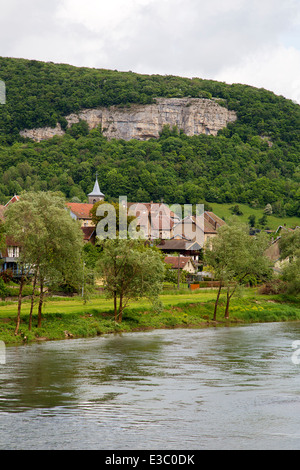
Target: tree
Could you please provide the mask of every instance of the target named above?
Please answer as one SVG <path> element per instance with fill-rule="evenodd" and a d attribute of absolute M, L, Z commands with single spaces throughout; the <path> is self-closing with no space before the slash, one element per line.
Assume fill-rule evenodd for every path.
<path fill-rule="evenodd" d="M 19 201 L 9 205 L 5 213 L 5 223 L 7 234 L 13 237 L 14 241 L 20 245 L 20 260 L 21 276 L 19 292 L 17 323 L 15 333 L 18 334 L 20 322 L 22 290 L 27 277 L 33 278 L 33 291 L 39 284 L 38 323 L 38 327 L 41 326 L 44 297 L 47 289 L 52 285 L 64 282 L 76 286 L 80 283 L 82 268 L 82 259 L 81 254 L 83 243 L 83 239 L 80 227 L 69 215 L 66 209 L 64 199 L 55 193 L 37 192 L 26 192 L 21 194 Z M 29 329 L 31 328 L 32 314 L 34 296 L 33 292 L 29 322 Z"/>
<path fill-rule="evenodd" d="M 261 226 L 263 228 L 266 226 L 267 222 L 267 215 L 265 212 L 260 219 L 259 218 L 258 222 Z"/>
<path fill-rule="evenodd" d="M 146 297 L 154 302 L 158 297 L 162 286 L 164 275 L 164 265 L 160 254 L 157 249 L 151 248 L 142 241 L 130 239 L 125 240 L 117 239 L 108 239 L 103 242 L 103 250 L 97 268 L 98 272 L 103 279 L 105 290 L 108 296 L 114 300 L 114 317 L 116 322 L 122 322 L 123 310 L 127 307 L 130 300 Z"/>
<path fill-rule="evenodd" d="M 253 227 L 251 228 L 255 227 L 256 219 L 255 215 L 250 215 L 248 218 L 249 223 L 250 227 Z"/>
<path fill-rule="evenodd" d="M 284 265 L 282 275 L 283 280 L 287 282 L 288 288 L 288 292 L 296 295 L 300 293 L 300 228 L 292 232 L 284 234 L 280 240 L 280 244 L 281 260 L 288 260 Z"/>
<path fill-rule="evenodd" d="M 273 212 L 272 205 L 268 203 L 265 207 L 264 210 L 264 214 L 269 215 L 271 215 Z"/>
<path fill-rule="evenodd" d="M 249 276 L 261 277 L 269 275 L 270 271 L 270 263 L 264 252 L 268 245 L 268 241 L 264 233 L 254 237 L 249 235 L 247 226 L 236 222 L 231 225 L 224 225 L 218 229 L 218 235 L 210 241 L 210 247 L 206 245 L 205 252 L 205 262 L 213 268 L 215 276 L 219 281 L 219 287 L 215 304 L 214 315 L 213 319 L 216 320 L 217 309 L 222 286 L 226 286 L 226 299 L 225 318 L 229 319 L 229 309 L 230 301 L 239 286 L 247 280 Z"/>

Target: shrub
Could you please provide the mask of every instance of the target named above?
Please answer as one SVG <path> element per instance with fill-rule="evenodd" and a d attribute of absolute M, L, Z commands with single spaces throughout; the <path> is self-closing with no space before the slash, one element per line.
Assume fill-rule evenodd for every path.
<path fill-rule="evenodd" d="M 279 279 L 271 281 L 266 283 L 259 289 L 259 293 L 264 295 L 268 295 L 281 294 L 285 293 L 287 289 L 287 287 L 286 283 Z"/>

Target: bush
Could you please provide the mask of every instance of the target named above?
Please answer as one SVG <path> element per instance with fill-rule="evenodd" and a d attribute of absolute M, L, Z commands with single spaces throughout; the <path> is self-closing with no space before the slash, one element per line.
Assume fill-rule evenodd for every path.
<path fill-rule="evenodd" d="M 3 279 L 1 277 L 0 280 L 0 297 L 3 299 L 8 296 L 7 292 L 7 288 L 5 283 Z"/>
<path fill-rule="evenodd" d="M 273 280 L 272 282 L 268 282 L 263 285 L 259 290 L 259 293 L 265 295 L 271 295 L 282 294 L 286 292 L 287 290 L 287 284 L 279 279 L 277 280 Z"/>

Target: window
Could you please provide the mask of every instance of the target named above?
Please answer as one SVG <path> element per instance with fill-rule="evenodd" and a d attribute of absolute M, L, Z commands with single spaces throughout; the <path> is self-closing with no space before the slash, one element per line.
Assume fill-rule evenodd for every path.
<path fill-rule="evenodd" d="M 16 258 L 19 257 L 19 247 L 17 246 L 10 246 L 7 248 L 8 256 L 8 257 L 12 258 Z"/>

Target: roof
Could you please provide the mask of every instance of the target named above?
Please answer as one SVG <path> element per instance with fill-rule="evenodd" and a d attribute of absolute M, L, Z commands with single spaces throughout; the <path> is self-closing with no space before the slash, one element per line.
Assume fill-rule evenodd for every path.
<path fill-rule="evenodd" d="M 204 229 L 204 233 L 211 234 L 216 234 L 219 227 L 226 224 L 220 217 L 216 216 L 213 212 L 207 211 L 204 212 L 204 217 L 201 215 L 197 217 L 195 216 L 188 216 L 178 223 L 178 224 L 183 223 L 181 222 L 186 223 L 190 222 L 196 224 L 201 229 L 205 228 Z"/>
<path fill-rule="evenodd" d="M 188 257 L 184 257 L 180 256 L 181 257 L 175 256 L 167 256 L 169 257 L 165 257 L 164 261 L 168 264 L 172 266 L 173 268 L 177 268 L 178 270 L 178 266 L 181 269 L 185 267 L 185 266 L 189 261 L 193 263 L 192 258 Z"/>
<path fill-rule="evenodd" d="M 152 217 L 159 216 L 167 216 L 171 218 L 178 219 L 179 221 L 179 218 L 166 204 L 162 203 L 157 203 L 149 202 L 151 203 L 132 202 L 128 202 L 127 205 L 128 210 L 131 209 L 131 212 L 135 212 L 135 214 L 138 212 L 142 212 L 142 213 L 146 211 L 148 215 L 151 215 Z"/>
<path fill-rule="evenodd" d="M 91 219 L 90 210 L 92 209 L 93 205 L 94 204 L 82 203 L 75 203 L 67 202 L 66 204 L 67 206 L 77 218 L 82 219 Z"/>
<path fill-rule="evenodd" d="M 277 261 L 280 257 L 280 249 L 279 240 L 282 238 L 280 237 L 279 237 L 266 249 L 265 254 L 271 261 Z"/>
<path fill-rule="evenodd" d="M 14 241 L 14 239 L 10 236 L 6 236 L 6 246 L 21 246 L 21 243 L 19 242 Z"/>
<path fill-rule="evenodd" d="M 92 237 L 95 231 L 95 228 L 91 226 L 87 226 L 89 227 L 81 227 L 82 233 L 83 231 L 83 236 L 84 240 L 89 241 Z"/>
<path fill-rule="evenodd" d="M 177 251 L 198 251 L 202 248 L 201 247 L 198 243 L 185 240 L 186 239 L 174 239 L 176 238 L 171 239 L 163 240 L 157 247 L 162 250 Z"/>
<path fill-rule="evenodd" d="M 98 180 L 96 179 L 93 190 L 92 192 L 87 195 L 90 196 L 104 196 L 104 195 L 100 190 L 99 183 L 98 185 Z"/>
<path fill-rule="evenodd" d="M 14 195 L 6 204 L 4 207 L 7 207 L 9 204 L 20 200 L 20 197 L 18 195 Z"/>
<path fill-rule="evenodd" d="M 212 212 L 210 211 L 205 211 L 204 214 L 205 219 L 211 224 L 217 228 L 220 226 L 225 225 L 225 221 Z"/>
<path fill-rule="evenodd" d="M 167 216 L 163 215 L 157 215 L 151 219 L 151 228 L 155 230 L 171 230 L 174 225 L 174 220 Z"/>
<path fill-rule="evenodd" d="M 204 233 L 216 234 L 217 232 L 215 227 L 205 218 L 201 216 L 196 218 L 196 216 L 188 216 L 176 224 L 176 226 L 182 225 L 190 223 L 197 225 L 202 231 L 204 228 Z"/>

